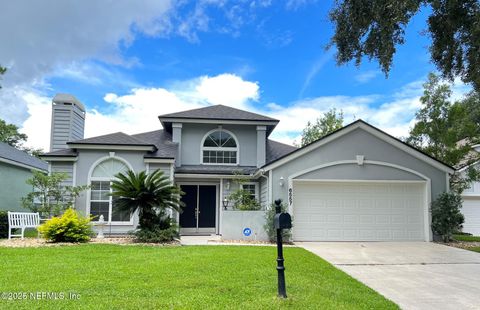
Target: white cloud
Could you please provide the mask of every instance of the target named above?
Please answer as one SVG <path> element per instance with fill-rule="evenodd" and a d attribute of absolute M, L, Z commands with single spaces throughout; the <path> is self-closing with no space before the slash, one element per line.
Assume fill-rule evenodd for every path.
<path fill-rule="evenodd" d="M 257 82 L 248 81 L 231 74 L 223 74 L 212 77 L 203 76 L 174 84 L 167 88 L 134 88 L 127 94 L 108 93 L 103 97 L 108 107 L 108 113 L 95 110 L 88 110 L 86 118 L 86 137 L 101 135 L 119 131 L 130 134 L 156 130 L 162 128 L 156 116 L 163 114 L 202 107 L 214 104 L 222 104 L 264 114 L 279 119 L 280 123 L 272 134 L 271 138 L 287 143 L 298 141 L 302 130 L 308 121 L 313 121 L 324 113 L 333 108 L 344 111 L 345 125 L 357 119 L 362 119 L 397 137 L 407 136 L 409 130 L 414 124 L 414 116 L 420 105 L 420 98 L 423 89 L 421 81 L 415 81 L 406 85 L 391 95 L 341 96 L 324 96 L 296 101 L 285 107 L 275 103 L 259 104 L 260 88 Z M 50 98 L 36 94 L 20 91 L 23 99 L 28 105 L 30 115 L 21 130 L 30 136 L 29 145 L 48 150 L 50 133 Z"/>
<path fill-rule="evenodd" d="M 213 77 L 204 76 L 199 79 L 199 83 L 195 90 L 199 97 L 212 104 L 220 104 L 239 107 L 245 107 L 245 103 L 249 100 L 259 100 L 259 87 L 257 82 L 244 81 L 241 77 L 230 74 L 223 74 Z"/>
<path fill-rule="evenodd" d="M 333 49 L 330 49 L 323 54 L 312 64 L 308 73 L 305 78 L 304 82 L 299 93 L 299 98 L 303 97 L 304 93 L 308 88 L 313 79 L 317 76 L 320 71 L 332 58 L 334 53 Z"/>
<path fill-rule="evenodd" d="M 365 83 L 366 83 L 378 76 L 381 73 L 377 70 L 370 70 L 368 71 L 367 71 L 357 74 L 354 78 L 357 82 L 362 84 Z"/>
<path fill-rule="evenodd" d="M 316 0 L 287 0 L 285 6 L 287 10 L 296 10 L 306 5 L 318 1 Z"/>
<path fill-rule="evenodd" d="M 143 33 L 152 36 L 168 31 L 164 23 L 172 6 L 171 1 L 146 0 L 140 6 L 135 2 L 123 0 L 113 2 L 95 1 L 52 1 L 48 2 L 14 1 L 3 3 L 0 24 L 0 42 L 10 42 L 3 45 L 0 51 L 0 63 L 9 67 L 9 71 L 4 83 L 17 82 L 30 82 L 34 79 L 41 79 L 59 65 L 87 59 L 93 57 L 111 63 L 128 65 L 128 60 L 123 59 L 120 49 L 132 43 L 136 33 Z"/>
<path fill-rule="evenodd" d="M 407 84 L 396 92 L 389 96 L 372 94 L 367 96 L 324 96 L 301 100 L 293 103 L 287 107 L 282 109 L 277 109 L 277 105 L 269 104 L 275 108 L 265 111 L 265 112 L 281 121 L 272 135 L 273 138 L 286 143 L 292 143 L 300 140 L 300 134 L 308 121 L 313 122 L 324 113 L 333 108 L 344 111 L 344 123 L 347 124 L 358 119 L 362 119 L 396 137 L 404 137 L 408 135 L 409 130 L 414 124 L 414 117 L 416 112 L 420 107 L 420 97 L 422 93 L 422 81 L 415 81 Z"/>
<path fill-rule="evenodd" d="M 212 104 L 222 104 L 249 110 L 248 103 L 259 99 L 259 87 L 257 83 L 244 80 L 237 76 L 230 74 L 222 74 L 212 77 L 204 76 L 179 83 L 168 89 L 164 88 L 135 88 L 125 95 L 109 93 L 104 96 L 104 100 L 108 106 L 108 113 L 92 109 L 88 110 L 86 117 L 85 137 L 91 137 L 120 131 L 130 134 L 156 130 L 162 128 L 156 116 L 163 114 L 202 107 Z M 23 124 L 22 131 L 30 137 L 27 145 L 48 150 L 49 146 L 51 111 L 51 99 L 36 93 L 23 91 L 21 95 L 24 99 L 28 106 L 28 111 L 30 115 Z"/>
<path fill-rule="evenodd" d="M 120 51 L 131 44 L 136 34 L 141 33 L 151 36 L 167 33 L 172 30 L 168 27 L 168 20 L 173 7 L 170 0 L 164 1 L 150 0 L 142 1 L 142 5 L 126 0 L 120 0 L 112 2 L 98 1 L 53 1 L 45 2 L 20 0 L 3 2 L 0 14 L 0 42 L 4 42 L 0 51 L 0 64 L 9 68 L 1 81 L 3 88 L 0 93 L 2 109 L 0 117 L 16 124 L 22 124 L 28 116 L 28 107 L 22 92 L 39 93 L 38 89 L 47 90 L 49 86 L 46 81 L 47 77 L 57 76 L 96 85 L 102 82 L 101 78 L 105 77 L 105 70 L 98 76 L 100 66 L 93 69 L 91 64 L 83 62 L 93 59 L 116 65 L 129 66 L 138 62 L 135 58 L 125 60 Z"/>

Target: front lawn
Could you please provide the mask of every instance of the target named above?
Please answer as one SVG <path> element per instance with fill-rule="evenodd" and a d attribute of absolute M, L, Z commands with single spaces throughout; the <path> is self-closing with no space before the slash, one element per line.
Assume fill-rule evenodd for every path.
<path fill-rule="evenodd" d="M 458 241 L 471 242 L 480 242 L 480 236 L 465 235 L 455 234 L 454 236 L 453 234 L 453 239 Z"/>
<path fill-rule="evenodd" d="M 285 248 L 287 292 L 289 299 L 283 300 L 276 297 L 276 249 L 272 247 L 244 246 L 172 246 L 165 247 L 104 245 L 85 244 L 87 245 L 33 248 L 0 248 L 0 292 L 27 293 L 27 300 L 0 300 L 0 308 L 17 309 L 60 309 L 82 308 L 87 309 L 151 309 L 160 308 L 209 309 L 213 308 L 266 309 L 280 308 L 317 309 L 397 309 L 396 305 L 316 256 L 300 248 Z M 34 300 L 30 292 L 35 296 L 36 292 L 63 293 L 65 299 L 51 300 L 44 295 L 41 300 Z M 70 292 L 74 296 L 79 296 L 79 300 L 68 299 Z"/>

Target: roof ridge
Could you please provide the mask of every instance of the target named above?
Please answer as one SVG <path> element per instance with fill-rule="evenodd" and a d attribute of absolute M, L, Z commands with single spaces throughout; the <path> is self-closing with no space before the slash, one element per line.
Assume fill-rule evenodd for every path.
<path fill-rule="evenodd" d="M 116 136 L 121 135 L 130 139 L 131 139 L 139 144 L 152 145 L 146 141 L 129 134 L 120 131 L 112 133 L 96 136 L 67 142 L 67 144 L 74 144 L 91 143 L 96 143 L 91 140 L 106 138 L 107 137 L 112 137 Z"/>
<path fill-rule="evenodd" d="M 193 109 L 186 110 L 170 113 L 159 115 L 158 118 L 181 118 L 204 119 L 210 118 L 213 119 L 236 119 L 241 120 L 243 119 L 248 120 L 249 118 L 244 115 L 250 115 L 250 119 L 250 120 L 257 121 L 271 121 L 280 122 L 277 119 L 254 112 L 252 112 L 235 107 L 230 106 L 221 104 L 211 105 Z M 213 111 L 220 115 L 215 115 L 215 113 L 211 113 L 213 114 L 208 116 L 198 112 L 206 112 L 206 115 L 210 110 L 214 110 L 216 108 L 220 108 L 229 110 L 233 110 L 239 112 L 237 114 L 243 114 L 243 117 L 240 115 L 236 118 L 234 116 L 230 117 L 225 117 L 226 111 Z M 255 116 L 256 118 L 252 118 L 251 116 Z"/>

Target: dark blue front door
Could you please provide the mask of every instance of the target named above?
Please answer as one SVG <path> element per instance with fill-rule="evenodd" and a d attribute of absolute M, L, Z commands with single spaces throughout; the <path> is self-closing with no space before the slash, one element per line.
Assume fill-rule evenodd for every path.
<path fill-rule="evenodd" d="M 186 193 L 182 198 L 182 200 L 185 204 L 183 211 L 180 215 L 180 227 L 185 228 L 215 228 L 216 212 L 216 185 L 181 185 L 181 190 Z"/>

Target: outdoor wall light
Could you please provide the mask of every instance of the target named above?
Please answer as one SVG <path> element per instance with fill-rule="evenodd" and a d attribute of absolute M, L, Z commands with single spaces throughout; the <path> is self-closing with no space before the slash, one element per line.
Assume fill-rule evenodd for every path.
<path fill-rule="evenodd" d="M 282 177 L 284 176 L 280 177 L 279 182 L 279 184 L 282 188 L 284 185 L 284 177 Z"/>
<path fill-rule="evenodd" d="M 224 210 L 228 210 L 227 209 L 229 202 L 226 196 L 223 201 L 223 204 Z"/>

